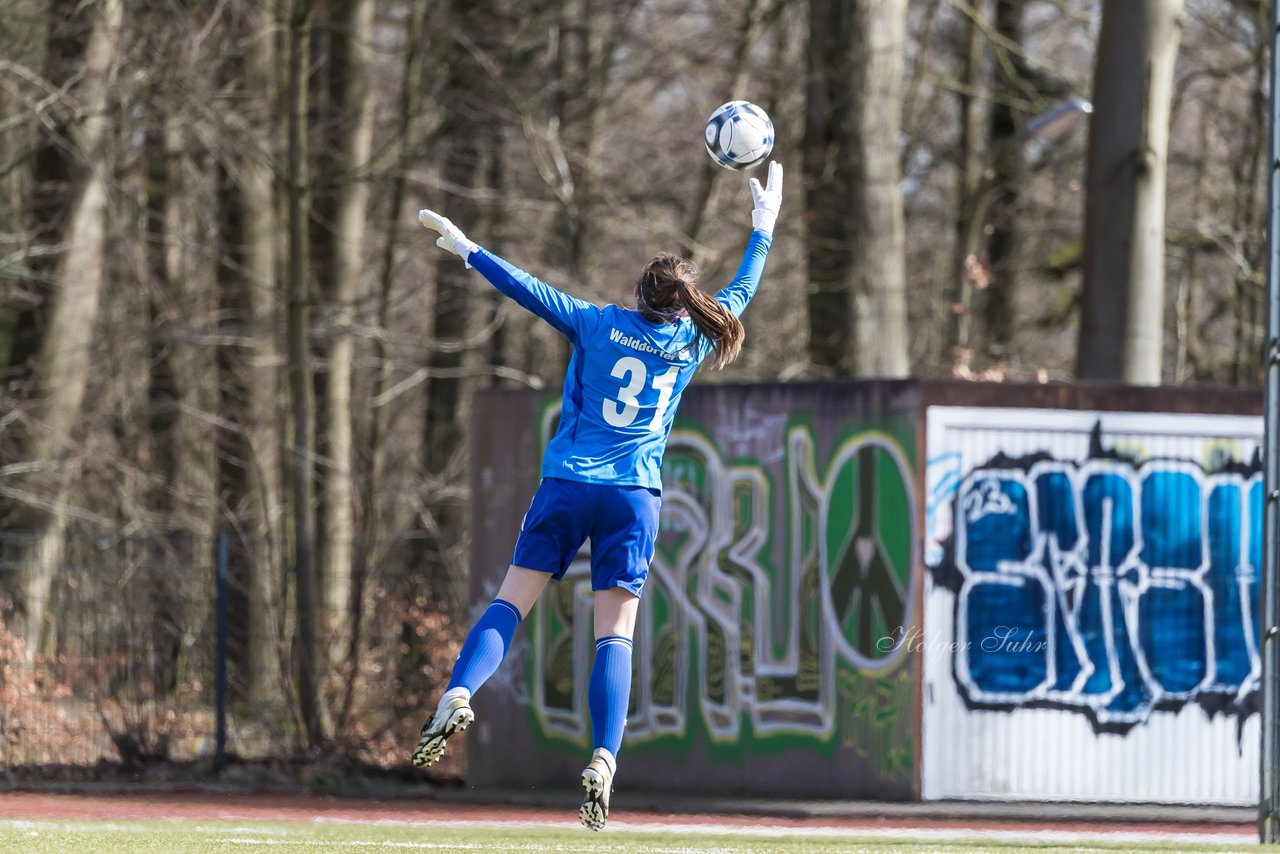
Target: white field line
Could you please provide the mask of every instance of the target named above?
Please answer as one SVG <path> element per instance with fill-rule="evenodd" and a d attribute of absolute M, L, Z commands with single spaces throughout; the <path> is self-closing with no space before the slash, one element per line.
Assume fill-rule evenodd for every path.
<path fill-rule="evenodd" d="M 208 840 L 221 846 L 286 847 L 311 847 L 322 842 L 345 848 L 361 848 L 415 850 L 494 850 L 494 843 L 420 842 L 379 839 L 359 839 L 317 840 L 304 827 L 226 827 L 198 825 L 198 829 L 208 836 Z M 95 834 L 104 833 L 142 833 L 137 824 L 116 821 L 74 820 L 28 820 L 0 819 L 0 833 L 11 831 L 25 834 L 36 839 L 44 832 Z M 502 850 L 516 851 L 594 854 L 599 846 L 584 841 L 584 845 L 546 844 L 530 842 L 520 843 L 503 841 Z M 693 849 L 699 854 L 734 854 L 739 849 L 725 848 L 646 846 L 646 851 L 652 854 L 687 854 Z M 474 823 L 475 828 L 490 828 L 486 823 Z M 373 824 L 368 822 L 353 822 L 349 824 Z"/>
<path fill-rule="evenodd" d="M 613 819 L 604 832 L 616 832 L 793 837 L 881 839 L 885 840 L 935 842 L 991 841 L 1065 844 L 1095 842 L 1118 844 L 1152 843 L 1217 845 L 1254 845 L 1259 842 L 1255 834 L 1228 831 L 1196 833 L 1172 831 L 1118 831 L 1012 830 L 998 828 L 822 827 L 781 826 L 764 823 L 740 824 L 708 822 L 690 823 L 670 823 Z M 372 822 L 328 817 L 315 817 L 314 823 L 361 824 L 462 828 L 577 828 L 580 823 L 569 820 L 548 820 L 544 821 L 504 820 L 479 821 L 462 819 L 416 820 L 379 819 Z"/>
<path fill-rule="evenodd" d="M 996 828 L 824 827 L 777 826 L 760 823 L 747 825 L 708 822 L 690 823 L 666 823 L 620 819 L 611 821 L 604 833 L 735 835 L 762 837 L 878 840 L 900 842 L 969 842 L 980 845 L 984 841 L 1046 845 L 1111 844 L 1257 845 L 1255 834 L 1228 831 L 1197 833 L 1170 831 L 1113 831 L 1017 830 Z M 319 816 L 310 823 L 348 826 L 473 829 L 579 829 L 578 821 L 472 820 L 410 820 L 380 819 L 367 821 Z M 242 821 L 230 827 L 197 820 L 200 830 L 230 844 L 293 845 L 289 837 L 307 832 L 269 824 L 261 826 L 247 825 Z M 0 819 L 0 831 L 138 832 L 137 824 L 121 821 Z M 462 847 L 421 842 L 341 840 L 344 845 L 428 849 Z M 540 851 L 565 851 L 592 850 L 584 838 L 584 847 L 522 843 L 519 850 Z"/>
<path fill-rule="evenodd" d="M 498 850 L 499 843 L 474 844 L 402 842 L 387 842 L 376 840 L 341 840 L 330 843 L 344 847 L 397 848 L 415 850 L 480 850 L 491 851 Z M 599 844 L 569 845 L 559 844 L 553 845 L 534 843 L 515 843 L 504 841 L 500 843 L 502 851 L 556 852 L 560 854 L 599 854 Z M 670 847 L 645 844 L 644 851 L 648 854 L 741 854 L 742 848 L 716 847 Z M 279 840 L 262 841 L 249 838 L 235 839 L 216 838 L 218 844 L 235 845 L 301 845 L 302 841 L 292 843 Z M 850 848 L 848 854 L 855 854 L 862 849 Z M 313 844 L 314 840 L 307 840 L 305 844 Z"/>

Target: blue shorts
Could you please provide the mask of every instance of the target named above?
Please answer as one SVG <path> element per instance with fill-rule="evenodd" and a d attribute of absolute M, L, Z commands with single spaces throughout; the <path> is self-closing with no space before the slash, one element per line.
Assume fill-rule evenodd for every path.
<path fill-rule="evenodd" d="M 543 479 L 525 516 L 512 559 L 514 566 L 551 573 L 556 580 L 562 578 L 582 545 L 589 538 L 591 542 L 592 589 L 597 591 L 620 587 L 640 597 L 654 552 L 662 497 L 658 491 L 644 487 L 596 484 L 549 477 Z"/>

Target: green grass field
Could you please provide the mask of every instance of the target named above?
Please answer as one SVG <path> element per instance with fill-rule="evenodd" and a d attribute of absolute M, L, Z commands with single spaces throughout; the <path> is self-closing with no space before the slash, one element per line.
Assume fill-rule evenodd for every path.
<path fill-rule="evenodd" d="M 362 823 L 291 823 L 236 821 L 124 821 L 26 820 L 0 819 L 0 852 L 73 852 L 77 854 L 113 854 L 117 852 L 168 854 L 209 854 L 221 852 L 484 851 L 577 852 L 651 852 L 669 854 L 680 852 L 795 852 L 998 852 L 1232 851 L 1263 850 L 1254 846 L 1202 846 L 1175 844 L 1140 847 L 1131 842 L 1092 845 L 1080 842 L 1029 845 L 1024 841 L 1009 844 L 979 836 L 958 842 L 869 839 L 852 836 L 749 833 L 641 832 L 617 829 L 598 834 L 571 827 L 412 826 Z"/>

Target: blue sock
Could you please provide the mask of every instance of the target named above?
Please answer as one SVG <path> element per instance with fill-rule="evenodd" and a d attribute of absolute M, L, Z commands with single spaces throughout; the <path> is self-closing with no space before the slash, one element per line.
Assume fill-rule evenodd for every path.
<path fill-rule="evenodd" d="M 623 736 L 628 708 L 632 670 L 632 640 L 619 636 L 609 636 L 596 641 L 596 654 L 589 686 L 588 697 L 594 737 L 593 749 L 603 747 L 617 758 Z"/>
<path fill-rule="evenodd" d="M 521 619 L 520 613 L 514 605 L 504 600 L 495 599 L 469 632 L 457 659 L 448 688 L 464 687 L 472 694 L 495 672 L 510 646 L 512 637 Z"/>

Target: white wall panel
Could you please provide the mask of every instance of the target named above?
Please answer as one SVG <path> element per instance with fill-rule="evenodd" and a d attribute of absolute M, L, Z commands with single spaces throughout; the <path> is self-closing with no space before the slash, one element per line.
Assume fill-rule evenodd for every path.
<path fill-rule="evenodd" d="M 1258 784 L 1257 643 L 1260 474 L 1256 456 L 1263 425 L 1254 417 L 930 407 L 927 418 L 926 586 L 923 633 L 907 640 L 924 660 L 922 795 L 927 799 L 954 798 L 1256 804 Z"/>

